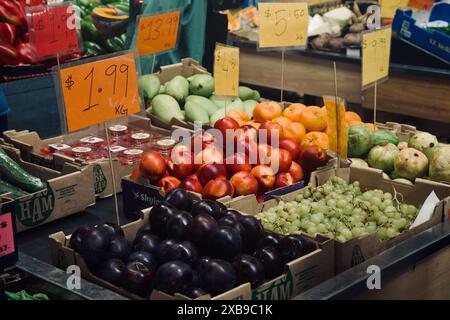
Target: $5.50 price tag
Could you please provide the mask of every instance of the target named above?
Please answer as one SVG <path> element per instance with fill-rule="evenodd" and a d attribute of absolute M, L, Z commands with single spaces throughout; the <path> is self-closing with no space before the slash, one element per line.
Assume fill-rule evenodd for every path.
<path fill-rule="evenodd" d="M 239 76 L 239 48 L 217 44 L 215 48 L 214 56 L 215 60 L 214 65 L 215 93 L 215 95 L 220 96 L 238 96 Z"/>
<path fill-rule="evenodd" d="M 62 69 L 60 72 L 60 79 L 65 108 L 67 127 L 69 131 L 73 131 L 113 119 L 127 116 L 140 111 L 140 100 L 138 89 L 134 53 L 126 54 L 106 59 Z"/>
<path fill-rule="evenodd" d="M 68 53 L 80 50 L 79 49 L 78 36 L 76 26 L 76 14 L 73 5 L 69 4 L 54 6 L 34 7 L 28 8 L 30 36 L 36 50 L 35 56 L 37 60 L 56 55 L 58 53 Z"/>
<path fill-rule="evenodd" d="M 263 48 L 274 47 L 301 46 L 306 46 L 307 42 L 308 17 L 308 7 L 307 3 L 258 3 L 260 26 L 259 47 Z"/>
<path fill-rule="evenodd" d="M 362 86 L 365 87 L 372 84 L 377 81 L 387 78 L 389 73 L 390 50 L 391 42 L 391 36 L 392 32 L 391 28 L 381 28 L 383 29 L 363 33 L 362 40 Z"/>
<path fill-rule="evenodd" d="M 380 1 L 381 11 L 381 17 L 386 18 L 393 18 L 396 12 L 397 8 L 406 8 L 408 5 L 409 0 L 382 0 Z"/>
<path fill-rule="evenodd" d="M 174 49 L 177 43 L 180 19 L 180 11 L 174 11 L 172 12 L 165 13 L 158 15 L 140 17 L 138 28 L 137 47 L 139 55 L 145 55 L 158 53 Z"/>
<path fill-rule="evenodd" d="M 0 214 L 0 257 L 5 256 L 11 253 L 15 252 L 14 236 L 13 232 L 12 217 L 12 213 Z"/>

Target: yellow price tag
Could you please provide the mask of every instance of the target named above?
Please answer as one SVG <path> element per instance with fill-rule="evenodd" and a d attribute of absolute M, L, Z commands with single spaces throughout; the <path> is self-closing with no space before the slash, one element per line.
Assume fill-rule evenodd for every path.
<path fill-rule="evenodd" d="M 238 96 L 239 76 L 239 48 L 217 44 L 215 48 L 214 56 L 215 58 L 214 68 L 215 90 L 215 95 L 220 96 Z"/>
<path fill-rule="evenodd" d="M 389 71 L 390 52 L 392 28 L 381 28 L 383 29 L 363 33 L 362 40 L 362 86 L 364 87 L 384 78 L 388 77 Z"/>
<path fill-rule="evenodd" d="M 393 18 L 395 15 L 397 9 L 400 8 L 406 8 L 408 5 L 409 0 L 380 0 L 381 12 L 381 17 L 386 18 Z"/>
<path fill-rule="evenodd" d="M 308 13 L 308 3 L 258 3 L 260 28 L 259 43 L 259 47 L 263 48 L 274 47 L 303 46 L 307 46 L 307 34 L 309 18 Z"/>
<path fill-rule="evenodd" d="M 327 113 L 327 132 L 329 140 L 329 150 L 338 155 L 338 148 L 341 159 L 347 159 L 347 137 L 345 115 L 345 103 L 343 99 L 338 97 L 337 102 L 338 106 L 336 106 L 336 100 L 334 96 L 323 97 Z"/>
<path fill-rule="evenodd" d="M 140 111 L 140 99 L 138 89 L 135 61 L 134 53 L 129 53 L 122 55 L 62 69 L 60 72 L 60 81 L 64 102 L 68 130 L 72 131 L 98 124 L 110 120 L 130 115 Z"/>

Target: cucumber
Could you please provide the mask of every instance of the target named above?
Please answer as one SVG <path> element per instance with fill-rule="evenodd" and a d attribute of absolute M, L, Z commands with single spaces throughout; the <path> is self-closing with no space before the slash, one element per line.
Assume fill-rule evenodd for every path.
<path fill-rule="evenodd" d="M 23 196 L 28 195 L 28 193 L 19 188 L 12 185 L 5 181 L 1 180 L 0 181 L 0 194 L 10 193 L 12 194 L 14 199 L 19 198 Z"/>
<path fill-rule="evenodd" d="M 0 146 L 0 172 L 3 179 L 16 186 L 28 192 L 34 192 L 39 191 L 45 188 L 45 184 L 38 178 L 33 176 L 28 173 L 23 169 L 6 154 L 4 150 Z"/>

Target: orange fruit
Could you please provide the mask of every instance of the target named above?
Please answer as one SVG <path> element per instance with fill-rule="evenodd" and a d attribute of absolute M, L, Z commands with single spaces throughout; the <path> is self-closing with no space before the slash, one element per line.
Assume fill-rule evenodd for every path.
<path fill-rule="evenodd" d="M 307 107 L 305 105 L 298 103 L 293 103 L 295 104 L 291 104 L 290 106 L 283 110 L 283 116 L 289 119 L 294 122 L 300 122 L 300 118 L 302 110 Z"/>
<path fill-rule="evenodd" d="M 297 122 L 292 122 L 292 123 L 288 125 L 283 129 L 281 138 L 286 139 L 291 139 L 299 143 L 306 137 L 306 130 L 304 126 L 301 123 Z"/>
<path fill-rule="evenodd" d="M 305 108 L 304 108 L 300 116 L 300 123 L 302 123 L 308 132 L 311 131 L 323 131 L 327 128 L 326 115 L 326 110 L 320 107 L 316 106 L 310 106 Z"/>
<path fill-rule="evenodd" d="M 347 126 L 359 125 L 363 125 L 363 122 L 361 121 L 356 120 L 352 120 L 347 122 Z"/>
<path fill-rule="evenodd" d="M 329 141 L 328 136 L 326 133 L 318 131 L 312 131 L 308 133 L 307 133 L 305 137 L 301 142 L 300 146 L 300 150 L 302 150 L 309 146 L 311 146 L 315 145 L 320 147 L 324 149 L 328 149 L 329 145 Z"/>
<path fill-rule="evenodd" d="M 351 111 L 346 111 L 345 114 L 345 120 L 347 123 L 351 121 L 362 121 L 361 117 L 356 113 Z"/>
<path fill-rule="evenodd" d="M 288 125 L 292 123 L 292 122 L 289 118 L 282 116 L 280 117 L 278 117 L 272 120 L 273 123 L 276 123 L 280 125 L 283 129 Z"/>
<path fill-rule="evenodd" d="M 269 121 L 275 118 L 280 117 L 282 112 L 281 107 L 278 103 L 271 101 L 266 101 L 260 103 L 256 105 L 253 111 L 253 119 L 258 122 L 262 123 L 266 121 Z"/>
<path fill-rule="evenodd" d="M 259 128 L 261 125 L 261 123 L 251 120 L 249 121 L 248 121 L 244 124 L 246 125 L 250 125 L 257 129 L 259 129 Z"/>
<path fill-rule="evenodd" d="M 246 112 L 243 111 L 238 109 L 232 109 L 232 110 L 228 112 L 227 117 L 230 117 L 236 120 L 240 126 L 244 125 L 246 122 L 250 120 L 250 119 Z"/>

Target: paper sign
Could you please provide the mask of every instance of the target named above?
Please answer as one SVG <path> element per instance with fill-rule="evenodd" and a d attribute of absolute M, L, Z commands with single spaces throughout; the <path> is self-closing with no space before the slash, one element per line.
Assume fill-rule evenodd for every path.
<path fill-rule="evenodd" d="M 0 215 L 0 257 L 5 256 L 11 253 L 15 252 L 14 235 L 13 230 L 12 219 L 12 215 L 13 214 L 9 213 L 4 214 Z"/>
<path fill-rule="evenodd" d="M 258 3 L 259 13 L 260 32 L 259 39 L 259 47 L 263 48 L 272 47 L 305 46 L 307 45 L 307 32 L 309 19 L 307 3 Z"/>
<path fill-rule="evenodd" d="M 58 53 L 67 53 L 79 50 L 78 35 L 77 36 L 75 11 L 70 3 L 64 5 L 41 7 L 33 7 L 28 9 L 30 36 L 35 47 L 37 60 L 55 55 Z"/>
<path fill-rule="evenodd" d="M 238 96 L 239 76 L 239 48 L 217 44 L 215 50 L 214 55 L 215 59 L 214 66 L 215 95 L 220 96 Z"/>
<path fill-rule="evenodd" d="M 60 72 L 60 80 L 64 101 L 67 125 L 69 131 L 73 131 L 113 119 L 127 116 L 140 111 L 140 97 L 139 97 L 135 62 L 134 53 L 130 53 L 94 62 L 78 65 L 73 67 L 63 68 Z"/>
<path fill-rule="evenodd" d="M 334 96 L 330 97 L 323 97 L 327 113 L 327 131 L 329 142 L 329 150 L 338 155 L 338 148 L 340 151 L 340 155 L 341 159 L 347 159 L 347 137 L 345 115 L 345 101 L 341 98 L 337 98 L 338 110 L 338 114 L 336 111 L 336 100 Z M 339 131 L 338 128 L 338 122 L 339 124 Z M 339 148 L 337 147 L 339 142 Z"/>
<path fill-rule="evenodd" d="M 362 86 L 364 87 L 377 81 L 388 77 L 389 71 L 391 36 L 392 32 L 391 28 L 381 28 L 383 29 L 363 33 L 362 42 Z"/>
<path fill-rule="evenodd" d="M 417 9 L 422 10 L 428 10 L 432 8 L 434 1 L 435 0 L 409 0 L 408 7 Z"/>
<path fill-rule="evenodd" d="M 381 12 L 381 17 L 386 18 L 393 18 L 395 15 L 397 9 L 400 8 L 406 8 L 408 5 L 409 0 L 380 0 Z"/>
<path fill-rule="evenodd" d="M 439 202 L 440 201 L 434 191 L 432 191 L 423 204 L 415 220 L 411 226 L 410 225 L 410 229 L 411 229 L 417 226 L 430 220 L 436 206 Z"/>
<path fill-rule="evenodd" d="M 180 20 L 180 11 L 174 11 L 158 15 L 150 16 L 144 16 L 139 19 L 137 43 L 137 47 L 139 55 L 144 55 L 153 54 L 170 50 L 175 48 L 177 44 L 178 35 Z"/>

